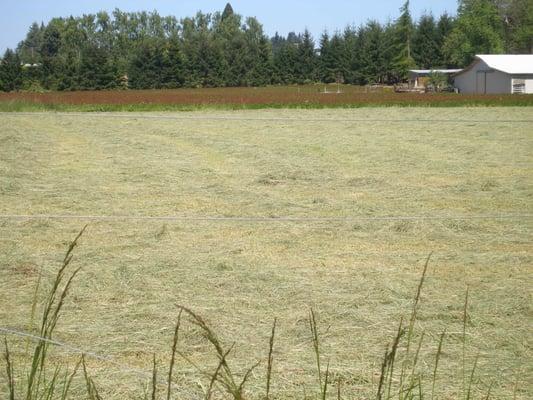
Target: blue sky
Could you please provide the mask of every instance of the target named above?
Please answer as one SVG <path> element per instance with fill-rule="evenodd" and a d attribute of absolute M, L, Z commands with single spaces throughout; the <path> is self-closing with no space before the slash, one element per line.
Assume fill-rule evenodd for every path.
<path fill-rule="evenodd" d="M 344 28 L 348 24 L 359 24 L 369 19 L 384 21 L 395 18 L 404 0 L 268 0 L 258 1 L 232 0 L 231 4 L 236 12 L 245 16 L 256 16 L 263 25 L 267 34 L 272 35 L 277 31 L 284 35 L 293 30 L 301 33 L 307 27 L 316 38 L 326 29 L 333 31 Z M 57 1 L 33 0 L 2 0 L 0 6 L 0 51 L 3 53 L 7 47 L 15 47 L 19 41 L 23 39 L 31 22 L 47 22 L 50 18 L 58 16 L 81 15 L 85 13 L 94 13 L 100 10 L 112 10 L 116 7 L 127 11 L 156 10 L 163 15 L 174 15 L 178 17 L 191 16 L 199 10 L 206 12 L 213 12 L 224 8 L 227 0 L 154 0 L 150 1 L 128 0 L 61 0 Z M 456 0 L 411 0 L 411 9 L 414 16 L 418 16 L 425 11 L 431 11 L 436 16 L 445 11 L 454 15 L 458 4 Z"/>

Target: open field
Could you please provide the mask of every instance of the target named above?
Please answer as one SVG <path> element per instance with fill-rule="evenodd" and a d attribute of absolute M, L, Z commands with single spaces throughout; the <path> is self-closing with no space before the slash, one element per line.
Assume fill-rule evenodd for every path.
<path fill-rule="evenodd" d="M 196 311 L 211 324 L 225 344 L 236 343 L 229 360 L 239 373 L 263 359 L 249 380 L 248 398 L 262 398 L 269 337 L 273 319 L 278 319 L 274 358 L 272 393 L 280 400 L 314 395 L 317 380 L 307 318 L 310 307 L 316 311 L 324 364 L 329 361 L 332 382 L 341 381 L 344 399 L 374 398 L 385 346 L 394 338 L 400 318 L 409 315 L 424 260 L 433 250 L 416 325 L 416 339 L 426 332 L 420 351 L 420 374 L 431 376 L 441 332 L 447 331 L 437 379 L 435 399 L 463 398 L 463 305 L 467 286 L 470 294 L 464 347 L 468 372 L 479 355 L 473 384 L 475 399 L 483 398 L 492 381 L 492 399 L 529 399 L 533 397 L 532 314 L 533 232 L 533 113 L 531 108 L 488 108 L 369 108 L 345 110 L 264 110 L 129 114 L 0 114 L 0 215 L 182 217 L 173 219 L 0 218 L 0 327 L 36 332 L 30 317 L 34 290 L 42 269 L 44 291 L 61 261 L 69 241 L 89 222 L 72 263 L 83 268 L 72 286 L 55 339 L 114 359 L 112 363 L 88 357 L 87 364 L 104 399 L 123 399 L 141 393 L 143 380 L 132 369 L 150 372 L 154 352 L 164 377 L 179 303 Z M 212 352 L 192 324 L 184 324 L 178 346 L 190 359 L 212 371 L 217 364 Z M 175 379 L 180 400 L 198 398 L 210 383 L 181 358 L 176 364 Z M 8 336 L 18 366 L 27 348 L 25 341 Z M 73 365 L 79 356 L 57 347 L 53 359 Z M 379 219 L 420 215 L 426 219 Z M 73 390 L 81 390 L 83 382 L 75 381 Z M 5 389 L 1 372 L 0 391 Z M 430 392 L 431 381 L 423 389 Z"/>
<path fill-rule="evenodd" d="M 165 111 L 189 109 L 196 109 L 204 107 L 230 109 L 285 108 L 350 108 L 380 106 L 417 106 L 438 107 L 469 106 L 533 106 L 533 95 L 465 95 L 445 93 L 434 94 L 394 93 L 392 88 L 376 88 L 347 85 L 318 85 L 275 86 L 256 88 L 217 88 L 158 90 L 95 91 L 31 93 L 0 93 L 0 111 L 28 111 L 45 110 L 68 111 Z M 335 93 L 339 88 L 342 93 Z M 323 93 L 326 88 L 328 93 Z"/>

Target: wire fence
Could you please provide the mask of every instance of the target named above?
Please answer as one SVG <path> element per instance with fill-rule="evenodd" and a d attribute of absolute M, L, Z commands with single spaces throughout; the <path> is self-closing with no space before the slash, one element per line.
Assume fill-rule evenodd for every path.
<path fill-rule="evenodd" d="M 153 376 L 151 372 L 132 367 L 120 362 L 114 361 L 113 357 L 101 354 L 93 351 L 89 351 L 72 345 L 67 343 L 52 339 L 46 338 L 26 332 L 5 327 L 0 327 L 0 333 L 17 337 L 21 339 L 27 339 L 38 342 L 45 342 L 60 348 L 68 352 L 85 356 L 101 361 L 114 366 L 120 371 L 124 373 L 132 374 L 145 379 L 152 380 Z M 158 378 L 156 383 L 167 386 L 168 384 L 168 380 Z M 170 384 L 176 389 L 184 390 L 173 382 Z"/>
<path fill-rule="evenodd" d="M 467 215 L 436 215 L 402 216 L 341 216 L 337 217 L 319 216 L 315 217 L 267 216 L 154 216 L 132 215 L 85 215 L 51 214 L 25 215 L 19 214 L 1 214 L 0 219 L 7 220 L 41 220 L 45 219 L 60 220 L 81 220 L 104 221 L 125 221 L 129 220 L 142 221 L 190 222 L 275 222 L 356 222 L 360 221 L 364 222 L 381 221 L 422 221 L 457 220 L 508 220 L 533 219 L 533 214 L 524 213 L 522 214 Z"/>
<path fill-rule="evenodd" d="M 240 117 L 225 115 L 214 115 L 204 114 L 200 116 L 184 115 L 173 114 L 169 115 L 137 114 L 139 113 L 86 112 L 82 113 L 78 112 L 0 112 L 0 115 L 19 116 L 49 116 L 97 118 L 117 118 L 142 119 L 196 121 L 238 121 L 261 122 L 282 122 L 315 123 L 323 122 L 330 123 L 433 123 L 467 124 L 470 123 L 489 124 L 502 123 L 516 123 L 533 124 L 533 119 L 459 119 L 453 118 L 448 119 L 410 118 L 391 118 L 387 119 L 381 118 L 301 118 L 279 117 Z"/>

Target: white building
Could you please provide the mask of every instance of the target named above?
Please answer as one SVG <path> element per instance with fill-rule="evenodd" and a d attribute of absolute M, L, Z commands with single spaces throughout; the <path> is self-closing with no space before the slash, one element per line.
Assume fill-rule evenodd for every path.
<path fill-rule="evenodd" d="M 447 77 L 459 73 L 462 69 L 414 69 L 409 71 L 408 75 L 409 83 L 409 87 L 415 89 L 425 89 L 432 74 L 441 74 Z"/>
<path fill-rule="evenodd" d="M 499 94 L 522 93 L 533 93 L 533 55 L 477 55 L 473 63 L 469 66 L 454 76 L 454 84 L 460 93 L 471 94 Z"/>

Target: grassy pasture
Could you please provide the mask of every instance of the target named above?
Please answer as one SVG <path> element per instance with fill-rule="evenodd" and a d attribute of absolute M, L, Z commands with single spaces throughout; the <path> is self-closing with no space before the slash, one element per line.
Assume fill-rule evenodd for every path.
<path fill-rule="evenodd" d="M 189 307 L 207 319 L 226 344 L 236 343 L 229 360 L 238 372 L 267 357 L 272 319 L 279 318 L 274 357 L 272 392 L 275 398 L 301 398 L 312 395 L 317 382 L 307 318 L 310 307 L 316 311 L 324 364 L 329 360 L 332 380 L 342 382 L 343 398 L 371 398 L 376 389 L 384 347 L 393 339 L 401 316 L 408 316 L 424 260 L 433 251 L 415 332 L 426 335 L 420 351 L 420 373 L 431 376 L 440 333 L 447 330 L 438 378 L 436 399 L 462 398 L 462 336 L 464 292 L 469 288 L 468 322 L 465 349 L 467 368 L 479 357 L 474 383 L 475 398 L 482 398 L 493 380 L 492 398 L 527 399 L 532 396 L 532 219 L 480 219 L 305 221 L 213 221 L 0 219 L 0 326 L 32 332 L 31 312 L 33 293 L 41 270 L 46 289 L 70 239 L 89 221 L 73 263 L 83 267 L 72 289 L 56 334 L 57 340 L 113 358 L 113 363 L 87 358 L 88 366 L 105 399 L 121 399 L 141 393 L 143 380 L 131 369 L 150 370 L 154 352 L 164 376 L 179 304 Z M 352 110 L 304 110 L 208 111 L 173 114 L 0 114 L 0 214 L 269 217 L 423 216 L 532 214 L 533 208 L 533 121 L 530 108 L 380 108 Z M 185 323 L 178 347 L 198 364 L 214 371 L 217 361 L 194 327 Z M 180 398 L 198 398 L 209 384 L 191 365 L 180 359 L 174 372 Z M 264 392 L 264 361 L 250 377 L 248 397 L 260 399 Z M 9 336 L 16 362 L 21 365 L 26 346 L 25 342 Z M 73 365 L 78 355 L 55 348 L 53 359 Z M 75 391 L 84 384 L 75 380 Z"/>

